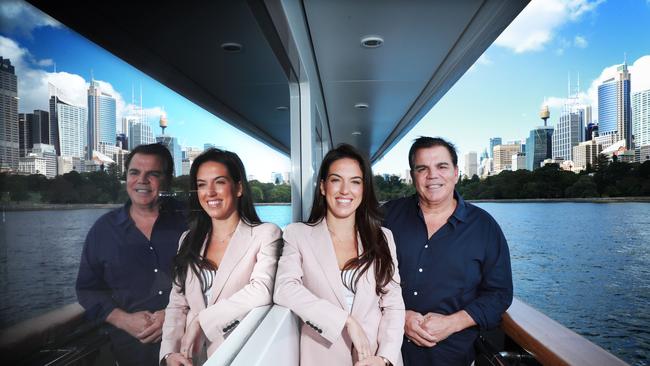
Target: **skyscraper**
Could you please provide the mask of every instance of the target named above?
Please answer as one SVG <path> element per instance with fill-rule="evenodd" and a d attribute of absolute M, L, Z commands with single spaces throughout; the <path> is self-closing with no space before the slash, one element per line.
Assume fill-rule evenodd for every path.
<path fill-rule="evenodd" d="M 464 172 L 467 177 L 471 179 L 474 175 L 478 174 L 478 168 L 477 153 L 472 151 L 467 153 L 464 156 L 464 161 L 465 167 Z"/>
<path fill-rule="evenodd" d="M 555 128 L 552 138 L 552 158 L 561 157 L 565 160 L 573 160 L 572 152 L 574 147 L 584 140 L 584 136 L 585 132 L 583 119 L 584 115 L 584 110 L 567 106 L 560 116 L 560 119 Z"/>
<path fill-rule="evenodd" d="M 637 149 L 643 146 L 650 145 L 650 89 L 632 94 L 632 122 L 635 145 Z"/>
<path fill-rule="evenodd" d="M 145 121 L 147 120 L 135 120 L 129 121 L 129 133 L 128 142 L 129 150 L 132 150 L 136 147 L 143 144 L 150 144 L 156 142 L 151 126 Z"/>
<path fill-rule="evenodd" d="M 57 104 L 57 115 L 59 143 L 59 155 L 82 158 L 84 157 L 85 140 L 88 114 L 85 107 L 74 106 L 59 100 Z"/>
<path fill-rule="evenodd" d="M 499 173 L 504 170 L 512 170 L 512 156 L 520 152 L 521 148 L 519 142 L 514 143 L 502 144 L 494 146 L 494 158 L 493 162 L 495 175 Z"/>
<path fill-rule="evenodd" d="M 599 136 L 614 135 L 616 141 L 625 139 L 625 146 L 628 150 L 632 147 L 631 102 L 631 75 L 628 71 L 627 64 L 625 63 L 618 67 L 616 76 L 605 81 L 598 87 L 598 110 Z"/>
<path fill-rule="evenodd" d="M 30 153 L 34 144 L 49 144 L 49 114 L 47 111 L 37 110 L 32 113 L 19 113 L 19 156 L 23 157 Z"/>
<path fill-rule="evenodd" d="M 489 139 L 489 157 L 492 158 L 494 157 L 493 152 L 494 147 L 498 145 L 502 144 L 502 138 L 500 137 L 494 137 Z"/>
<path fill-rule="evenodd" d="M 14 68 L 9 59 L 5 59 L 0 56 L 0 171 L 10 170 L 14 171 L 18 171 L 19 147 L 19 135 L 17 79 Z"/>
<path fill-rule="evenodd" d="M 89 161 L 93 156 L 92 151 L 95 150 L 99 151 L 99 144 L 115 145 L 116 131 L 116 100 L 111 95 L 101 91 L 98 81 L 92 80 L 88 90 L 88 126 L 87 135 L 88 144 L 86 156 Z"/>
<path fill-rule="evenodd" d="M 174 176 L 182 176 L 182 157 L 181 148 L 176 137 L 171 136 L 167 135 L 161 135 L 156 137 L 156 142 L 157 142 L 165 146 L 170 152 L 173 158 L 174 162 Z"/>
<path fill-rule="evenodd" d="M 552 138 L 554 130 L 552 126 L 540 126 L 530 131 L 529 136 L 526 141 L 526 169 L 533 171 L 539 168 L 542 161 L 548 158 L 551 158 L 552 152 Z"/>

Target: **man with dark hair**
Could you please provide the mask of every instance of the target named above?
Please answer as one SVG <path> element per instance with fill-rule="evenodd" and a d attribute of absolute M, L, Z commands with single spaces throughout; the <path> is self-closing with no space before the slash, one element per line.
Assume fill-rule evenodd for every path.
<path fill-rule="evenodd" d="M 409 163 L 416 192 L 414 196 L 391 201 L 385 204 L 385 226 L 392 230 L 395 239 L 404 300 L 406 308 L 405 341 L 401 349 L 405 365 L 470 365 L 474 359 L 474 344 L 480 329 L 495 328 L 499 323 L 502 315 L 512 302 L 513 290 L 509 251 L 506 240 L 498 224 L 487 212 L 465 201 L 454 189 L 458 179 L 457 155 L 454 145 L 440 138 L 420 137 L 413 144 L 409 152 Z"/>
<path fill-rule="evenodd" d="M 104 215 L 97 220 L 87 235 L 82 254 L 76 285 L 79 303 L 85 308 L 87 317 L 92 320 L 105 321 L 113 353 L 119 365 L 158 365 L 158 356 L 165 308 L 168 302 L 172 283 L 171 272 L 172 261 L 177 251 L 179 237 L 187 229 L 181 206 L 172 201 L 159 199 L 160 193 L 170 189 L 172 177 L 173 160 L 168 150 L 159 144 L 137 146 L 128 156 L 125 162 L 126 174 L 126 188 L 129 200 L 125 205 Z"/>

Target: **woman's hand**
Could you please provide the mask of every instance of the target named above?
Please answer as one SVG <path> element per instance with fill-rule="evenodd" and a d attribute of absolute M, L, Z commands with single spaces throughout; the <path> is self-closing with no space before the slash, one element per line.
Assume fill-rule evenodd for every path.
<path fill-rule="evenodd" d="M 358 361 L 353 365 L 356 366 L 386 366 L 386 363 L 382 357 L 376 356 L 370 356 Z"/>
<path fill-rule="evenodd" d="M 199 322 L 199 318 L 197 315 L 190 323 L 185 332 L 181 340 L 181 350 L 180 354 L 187 359 L 191 360 L 193 355 L 198 352 L 200 345 L 200 341 L 202 337 L 203 332 Z"/>
<path fill-rule="evenodd" d="M 172 353 L 166 357 L 165 362 L 164 364 L 168 366 L 192 366 L 192 361 L 181 354 L 179 353 Z"/>
<path fill-rule="evenodd" d="M 348 316 L 346 323 L 346 328 L 349 335 L 351 339 L 355 349 L 358 355 L 358 359 L 361 360 L 371 356 L 370 344 L 366 335 L 360 324 L 351 316 Z"/>

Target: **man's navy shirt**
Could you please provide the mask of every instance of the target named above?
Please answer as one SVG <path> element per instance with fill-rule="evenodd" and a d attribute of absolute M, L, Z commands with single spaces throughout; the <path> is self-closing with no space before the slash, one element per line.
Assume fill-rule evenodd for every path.
<path fill-rule="evenodd" d="M 512 302 L 513 290 L 509 251 L 505 237 L 496 221 L 484 210 L 464 201 L 458 193 L 454 191 L 457 207 L 447 222 L 429 238 L 417 195 L 388 202 L 383 207 L 385 214 L 385 226 L 391 230 L 395 238 L 403 296 L 406 308 L 423 314 L 431 312 L 448 315 L 464 309 L 474 320 L 481 329 L 489 329 L 498 326 L 502 315 Z M 469 365 L 474 359 L 473 344 L 478 334 L 478 327 L 471 327 L 455 334 L 431 348 L 418 347 L 406 338 L 402 349 L 405 365 Z"/>
<path fill-rule="evenodd" d="M 130 313 L 145 310 L 153 312 L 165 308 L 168 303 L 172 284 L 171 272 L 172 260 L 177 253 L 179 237 L 187 229 L 182 206 L 174 202 L 168 202 L 161 207 L 160 213 L 153 227 L 150 240 L 138 229 L 129 215 L 130 202 L 108 213 L 99 218 L 88 232 L 83 250 L 77 279 L 76 288 L 79 303 L 85 308 L 87 318 L 95 320 L 104 320 L 113 309 L 118 308 Z"/>

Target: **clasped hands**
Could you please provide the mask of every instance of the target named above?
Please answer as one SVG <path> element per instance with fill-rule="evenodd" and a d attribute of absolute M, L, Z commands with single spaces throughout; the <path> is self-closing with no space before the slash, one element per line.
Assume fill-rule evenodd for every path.
<path fill-rule="evenodd" d="M 404 329 L 406 337 L 412 342 L 421 347 L 432 347 L 459 330 L 453 315 L 444 315 L 436 313 L 428 313 L 425 315 L 407 309 Z"/>
<path fill-rule="evenodd" d="M 161 341 L 162 335 L 162 327 L 165 316 L 165 310 L 160 310 L 153 313 L 146 311 L 141 311 L 132 313 L 128 313 L 120 309 L 114 309 L 106 319 L 109 323 L 126 332 L 137 339 L 142 343 L 156 343 Z"/>
<path fill-rule="evenodd" d="M 199 318 L 197 315 L 190 323 L 185 332 L 181 340 L 180 353 L 171 353 L 166 359 L 166 365 L 171 366 L 175 366 L 179 365 L 186 366 L 192 366 L 192 358 L 194 354 L 198 353 L 203 332 L 199 322 Z"/>
<path fill-rule="evenodd" d="M 353 366 L 385 366 L 386 364 L 383 358 L 372 354 L 369 341 L 362 327 L 352 316 L 348 316 L 346 323 L 346 328 L 358 356 L 358 360 Z"/>

